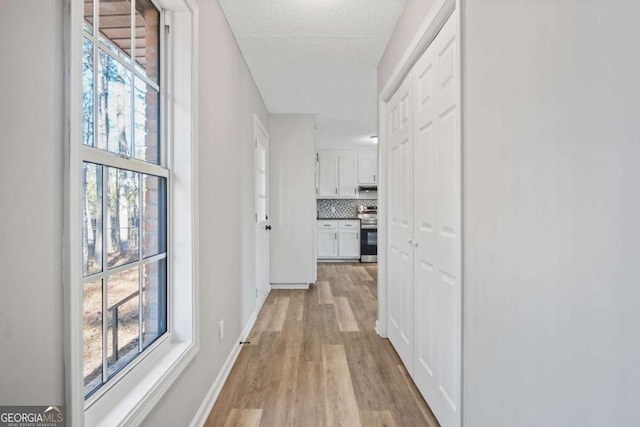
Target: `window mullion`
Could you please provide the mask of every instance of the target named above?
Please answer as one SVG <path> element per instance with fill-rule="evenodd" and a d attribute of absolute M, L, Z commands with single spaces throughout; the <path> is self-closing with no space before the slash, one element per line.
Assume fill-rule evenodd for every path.
<path fill-rule="evenodd" d="M 83 145 L 80 149 L 82 160 L 107 166 L 146 174 L 165 178 L 169 178 L 169 171 L 161 166 L 138 159 L 123 156 L 104 150 Z"/>
<path fill-rule="evenodd" d="M 104 384 L 108 378 L 108 315 L 107 311 L 108 307 L 108 268 L 107 264 L 108 236 L 108 226 L 109 222 L 108 209 L 108 192 L 109 187 L 107 167 L 102 165 L 102 197 L 103 201 L 102 206 L 102 227 L 103 231 L 102 242 L 102 267 L 104 275 L 102 282 L 102 347 L 103 351 L 102 358 L 102 383 Z"/>
<path fill-rule="evenodd" d="M 138 319 L 139 323 L 138 348 L 139 353 L 141 353 L 143 349 L 143 337 L 142 333 L 143 329 L 143 310 L 142 312 L 143 304 L 143 277 L 144 269 L 142 261 L 143 261 L 143 251 L 144 239 L 142 226 L 145 216 L 145 209 L 143 201 L 143 193 L 144 189 L 143 174 L 138 174 L 139 184 L 139 189 L 138 194 L 139 200 L 138 231 L 138 252 L 139 250 L 138 258 L 140 261 L 140 265 L 138 266 L 139 274 L 138 276 L 139 280 L 139 308 Z"/>
<path fill-rule="evenodd" d="M 129 141 L 130 151 L 129 155 L 132 159 L 136 157 L 135 152 L 135 121 L 136 112 L 135 95 L 136 87 L 135 83 L 136 79 L 135 64 L 135 38 L 136 34 L 135 15 L 135 0 L 131 0 L 130 17 L 131 32 L 130 34 L 131 56 L 131 83 L 130 81 L 131 89 L 131 118 L 130 116 L 131 140 Z"/>

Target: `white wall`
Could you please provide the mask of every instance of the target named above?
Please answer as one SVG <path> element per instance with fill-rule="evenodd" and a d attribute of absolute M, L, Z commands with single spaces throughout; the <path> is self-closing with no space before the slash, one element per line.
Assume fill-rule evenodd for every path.
<path fill-rule="evenodd" d="M 262 123 L 268 126 L 269 118 L 267 111 L 217 1 L 200 0 L 200 62 L 199 83 L 200 87 L 199 120 L 199 168 L 200 274 L 199 303 L 201 338 L 199 354 L 145 421 L 146 426 L 185 426 L 189 424 L 227 357 L 256 306 L 255 285 L 254 187 L 253 114 L 257 114 Z M 218 321 L 225 319 L 225 340 L 218 344 Z"/>
<path fill-rule="evenodd" d="M 270 129 L 270 222 L 273 228 L 271 232 L 270 263 L 271 283 L 280 284 L 307 284 L 315 282 L 316 219 L 315 178 L 315 120 L 314 116 L 294 115 L 272 115 Z"/>
<path fill-rule="evenodd" d="M 637 24 L 640 7 L 638 1 L 554 1 L 467 0 L 465 9 L 464 150 L 464 275 L 465 309 L 464 326 L 465 426 L 628 426 L 640 423 L 640 332 L 640 271 L 637 264 L 640 251 L 640 121 L 640 35 Z"/>
<path fill-rule="evenodd" d="M 63 131 L 64 102 L 63 97 L 64 69 L 62 43 L 63 0 L 48 1 L 30 0 L 2 0 L 0 9 L 0 181 L 0 404 L 62 404 L 64 399 L 63 319 L 62 245 L 64 136 Z"/>
<path fill-rule="evenodd" d="M 436 0 L 407 0 L 405 7 L 391 36 L 380 61 L 378 65 L 378 91 L 380 92 L 393 72 L 398 62 L 404 53 L 408 45 L 414 37 L 434 4 Z"/>

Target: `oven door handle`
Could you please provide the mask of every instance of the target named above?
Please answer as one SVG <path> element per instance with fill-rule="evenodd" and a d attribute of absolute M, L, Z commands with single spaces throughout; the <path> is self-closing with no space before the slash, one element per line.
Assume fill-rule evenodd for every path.
<path fill-rule="evenodd" d="M 363 225 L 365 224 L 361 225 L 361 229 L 364 230 L 377 230 L 377 225 Z"/>

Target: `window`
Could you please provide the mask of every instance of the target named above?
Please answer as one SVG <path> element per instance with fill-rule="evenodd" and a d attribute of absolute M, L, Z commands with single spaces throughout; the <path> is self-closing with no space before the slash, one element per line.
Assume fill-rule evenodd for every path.
<path fill-rule="evenodd" d="M 85 0 L 82 51 L 82 140 L 79 152 L 82 165 L 82 220 L 83 357 L 84 397 L 89 398 L 146 350 L 168 330 L 167 278 L 168 274 L 167 240 L 169 171 L 161 110 L 161 12 L 150 0 Z"/>

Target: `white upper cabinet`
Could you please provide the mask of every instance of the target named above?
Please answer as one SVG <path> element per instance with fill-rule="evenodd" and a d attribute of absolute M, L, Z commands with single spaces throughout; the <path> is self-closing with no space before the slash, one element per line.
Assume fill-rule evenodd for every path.
<path fill-rule="evenodd" d="M 378 156 L 375 150 L 360 151 L 357 153 L 358 165 L 358 184 L 372 185 L 377 183 L 378 176 L 377 171 Z"/>
<path fill-rule="evenodd" d="M 357 189 L 357 158 L 355 153 L 350 152 L 339 153 L 339 196 L 348 197 L 357 197 L 358 194 Z"/>
<path fill-rule="evenodd" d="M 334 197 L 338 195 L 338 166 L 339 162 L 338 157 L 338 152 L 323 151 L 318 152 L 317 161 L 317 183 L 318 181 L 317 194 L 320 197 Z"/>
<path fill-rule="evenodd" d="M 316 173 L 316 194 L 318 198 L 359 198 L 358 185 L 376 185 L 378 180 L 377 169 L 377 150 L 367 150 L 321 150 L 317 152 Z M 363 193 L 362 197 L 370 196 Z"/>

